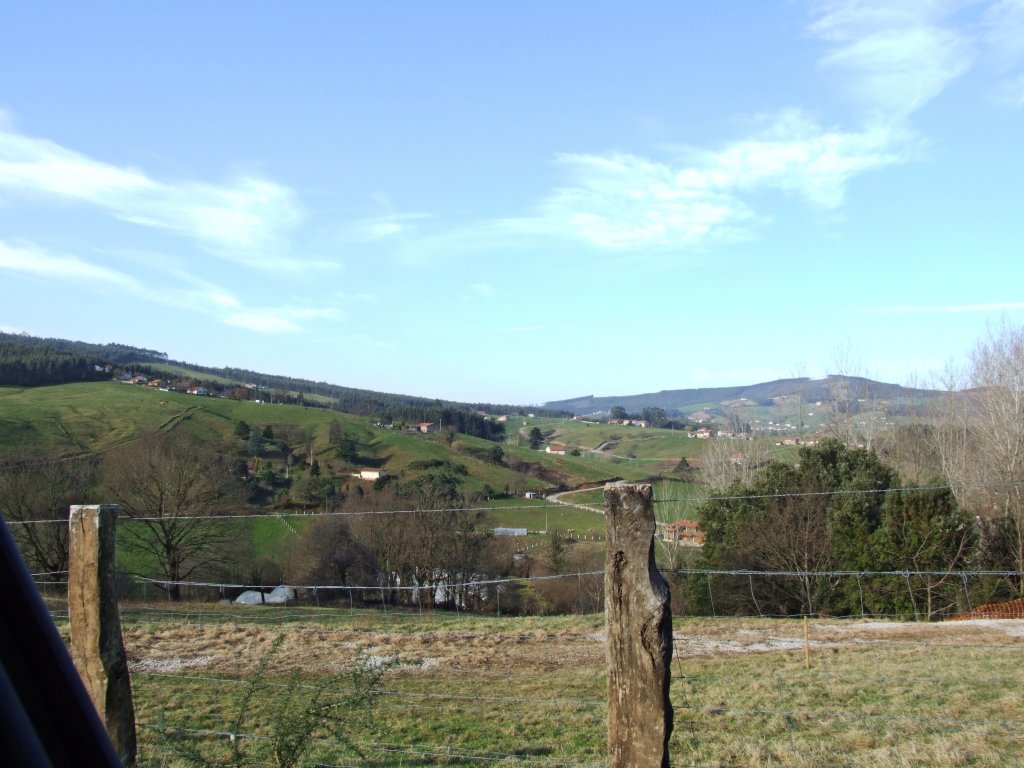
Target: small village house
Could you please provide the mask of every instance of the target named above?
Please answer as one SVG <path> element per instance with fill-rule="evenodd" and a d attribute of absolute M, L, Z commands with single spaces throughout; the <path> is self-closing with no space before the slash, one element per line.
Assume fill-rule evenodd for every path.
<path fill-rule="evenodd" d="M 664 526 L 664 539 L 665 541 L 674 543 L 679 546 L 703 546 L 705 539 L 705 533 L 700 530 L 698 522 L 690 520 L 678 520 Z"/>

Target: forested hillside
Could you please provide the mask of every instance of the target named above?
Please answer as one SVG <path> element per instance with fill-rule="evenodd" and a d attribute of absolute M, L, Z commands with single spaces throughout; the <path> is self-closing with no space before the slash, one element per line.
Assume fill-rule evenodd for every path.
<path fill-rule="evenodd" d="M 457 431 L 489 439 L 500 439 L 504 431 L 494 422 L 485 422 L 481 414 L 505 414 L 522 412 L 522 406 L 484 403 L 462 403 L 409 395 L 352 388 L 320 381 L 316 382 L 286 375 L 263 373 L 241 368 L 204 366 L 170 359 L 166 353 L 122 344 L 95 344 L 69 340 L 0 333 L 0 386 L 37 386 L 86 381 L 104 380 L 123 372 L 177 380 L 180 389 L 202 386 L 214 393 L 241 399 L 270 399 L 281 402 L 326 408 L 373 417 L 385 421 L 429 421 L 453 426 Z M 565 412 L 541 408 L 538 415 L 558 416 Z M 260 398 L 260 390 L 274 393 L 268 398 Z"/>

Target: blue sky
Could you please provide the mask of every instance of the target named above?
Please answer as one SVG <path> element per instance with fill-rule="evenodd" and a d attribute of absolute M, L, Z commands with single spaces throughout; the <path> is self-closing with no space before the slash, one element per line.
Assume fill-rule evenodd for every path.
<path fill-rule="evenodd" d="M 960 365 L 989 324 L 1024 320 L 1024 0 L 880 2 L 439 2 L 143 3 L 8 3 L 0 7 L 0 329 L 38 335 L 140 345 L 200 364 L 236 366 L 385 391 L 470 401 L 534 403 L 588 394 L 611 395 L 847 372 L 899 383 L 926 383 L 949 364 Z"/>

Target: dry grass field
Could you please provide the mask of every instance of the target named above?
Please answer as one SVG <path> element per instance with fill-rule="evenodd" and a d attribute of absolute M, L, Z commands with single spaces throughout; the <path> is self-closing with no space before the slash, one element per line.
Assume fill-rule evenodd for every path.
<path fill-rule="evenodd" d="M 188 605 L 169 610 L 164 606 L 123 605 L 124 634 L 132 670 L 143 765 L 225 764 L 233 752 L 256 765 L 274 765 L 268 751 L 286 711 L 301 708 L 304 696 L 343 694 L 361 682 L 348 675 L 357 667 L 373 672 L 372 697 L 345 714 L 347 745 L 324 729 L 315 729 L 306 765 L 349 766 L 492 765 L 603 766 L 605 747 L 604 617 L 505 618 L 333 609 Z M 679 766 L 939 766 L 1004 766 L 1021 764 L 1024 723 L 1024 620 L 981 620 L 927 624 L 861 620 L 811 620 L 806 628 L 800 619 L 677 619 L 674 624 L 672 765 Z"/>

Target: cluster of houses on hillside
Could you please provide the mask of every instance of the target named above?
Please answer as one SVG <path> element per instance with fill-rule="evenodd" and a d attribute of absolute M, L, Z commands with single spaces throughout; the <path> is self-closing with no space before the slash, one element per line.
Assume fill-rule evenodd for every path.
<path fill-rule="evenodd" d="M 685 546 L 702 547 L 705 542 L 705 533 L 699 529 L 699 522 L 681 519 L 664 525 L 658 533 L 659 537 L 678 546 Z"/>
<path fill-rule="evenodd" d="M 161 379 L 141 374 L 126 372 L 115 375 L 114 380 L 119 382 L 167 392 L 176 392 L 199 396 L 217 396 L 250 401 L 260 403 L 260 387 L 252 383 L 237 385 L 211 385 L 214 389 L 200 384 L 194 378 L 186 377 Z"/>
<path fill-rule="evenodd" d="M 143 386 L 162 391 L 173 391 L 202 396 L 207 396 L 211 394 L 206 387 L 192 384 L 186 380 L 179 379 L 175 380 L 153 378 L 143 375 L 133 375 L 129 373 L 124 373 L 116 379 L 123 383 Z M 248 387 L 256 385 L 245 385 Z"/>

